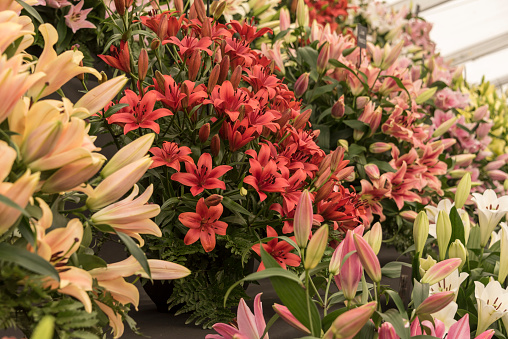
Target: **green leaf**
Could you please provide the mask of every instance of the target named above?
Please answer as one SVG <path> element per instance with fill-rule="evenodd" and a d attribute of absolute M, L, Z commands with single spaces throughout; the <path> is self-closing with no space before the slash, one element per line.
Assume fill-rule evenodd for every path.
<path fill-rule="evenodd" d="M 414 302 L 414 308 L 416 309 L 429 295 L 429 284 L 423 284 L 418 281 L 415 278 L 413 285 L 413 289 L 412 298 Z"/>
<path fill-rule="evenodd" d="M 367 161 L 369 163 L 375 164 L 379 169 L 385 172 L 391 172 L 393 173 L 397 171 L 388 163 L 389 162 L 379 160 L 372 158 L 368 158 Z"/>
<path fill-rule="evenodd" d="M 0 195 L 0 203 L 2 203 L 12 208 L 14 208 L 21 212 L 23 215 L 29 218 L 32 216 L 25 210 L 25 209 L 18 205 L 18 204 L 7 197 L 1 194 Z"/>
<path fill-rule="evenodd" d="M 248 216 L 251 215 L 251 212 L 246 209 L 245 208 L 228 197 L 223 197 L 222 204 L 232 212 L 234 213 L 237 212 L 241 213 Z"/>
<path fill-rule="evenodd" d="M 330 84 L 322 86 L 316 88 L 316 89 L 311 91 L 307 91 L 308 95 L 312 94 L 312 98 L 308 98 L 308 96 L 307 95 L 307 99 L 311 99 L 309 101 L 310 104 L 312 102 L 321 96 L 325 94 L 333 91 L 337 85 L 338 84 Z"/>
<path fill-rule="evenodd" d="M 388 289 L 383 292 L 385 293 L 391 297 L 395 304 L 399 312 L 402 316 L 407 318 L 407 314 L 405 308 L 404 303 L 397 292 L 396 292 L 392 290 Z"/>
<path fill-rule="evenodd" d="M 450 219 L 452 227 L 452 233 L 451 238 L 449 244 L 453 243 L 456 239 L 460 240 L 462 244 L 465 244 L 465 237 L 464 226 L 459 214 L 455 206 L 453 206 L 450 212 Z"/>
<path fill-rule="evenodd" d="M 361 79 L 355 71 L 354 71 L 349 67 L 339 61 L 335 59 L 330 59 L 329 62 L 331 64 L 334 66 L 339 68 L 343 68 L 348 70 L 354 75 L 355 75 L 362 84 L 364 88 L 364 89 L 367 93 L 369 92 L 369 88 L 367 84 L 367 78 L 365 74 L 361 72 L 359 72 L 362 76 L 365 79 Z"/>
<path fill-rule="evenodd" d="M 80 265 L 87 271 L 96 268 L 105 267 L 108 265 L 107 264 L 104 260 L 99 257 L 95 255 L 93 255 L 81 253 L 82 254 L 77 254 L 78 260 Z"/>
<path fill-rule="evenodd" d="M 141 249 L 134 241 L 132 238 L 124 233 L 115 231 L 118 236 L 126 246 L 129 251 L 138 261 L 143 269 L 148 275 L 151 279 L 151 274 L 149 265 L 145 254 Z"/>
<path fill-rule="evenodd" d="M 33 247 L 35 247 L 35 239 L 34 232 L 30 226 L 28 220 L 26 219 L 22 219 L 18 226 L 18 229 L 24 239 L 28 241 L 29 244 Z"/>
<path fill-rule="evenodd" d="M 113 106 L 112 106 L 104 113 L 104 117 L 107 118 L 109 118 L 110 117 L 121 109 L 130 105 L 126 103 L 122 103 L 124 104 L 117 104 Z"/>
<path fill-rule="evenodd" d="M 317 63 L 318 53 L 315 49 L 308 47 L 298 48 L 297 51 L 298 55 L 310 66 L 311 70 L 315 70 L 317 66 L 316 67 Z"/>
<path fill-rule="evenodd" d="M 401 273 L 401 266 L 413 267 L 409 264 L 404 262 L 388 262 L 381 270 L 382 275 L 388 278 L 399 278 Z"/>
<path fill-rule="evenodd" d="M 31 271 L 42 275 L 51 277 L 59 282 L 60 278 L 58 273 L 56 269 L 47 261 L 38 255 L 30 252 L 23 248 L 10 245 L 6 243 L 0 243 L 0 261 L 6 261 L 14 263 L 27 269 Z"/>
<path fill-rule="evenodd" d="M 343 123 L 352 128 L 363 132 L 367 132 L 369 128 L 369 125 L 361 121 L 357 120 L 344 120 Z"/>
<path fill-rule="evenodd" d="M 307 296 L 301 285 L 296 282 L 285 277 L 275 276 L 269 278 L 277 294 L 281 301 L 289 310 L 303 325 L 309 329 L 312 329 L 312 335 L 320 337 L 321 332 L 321 322 L 320 315 L 314 302 L 309 298 Z M 272 268 L 280 267 L 274 258 L 265 251 L 263 247 L 260 247 L 262 261 L 267 269 Z M 309 319 L 309 312 L 308 307 L 309 305 L 311 319 Z"/>
<path fill-rule="evenodd" d="M 467 243 L 467 248 L 472 250 L 473 249 L 480 249 L 481 234 L 479 226 L 473 226 L 475 227 L 471 227 L 469 237 L 469 239 Z"/>
<path fill-rule="evenodd" d="M 356 144 L 352 144 L 351 146 L 350 144 L 347 154 L 350 156 L 348 157 L 353 157 L 359 155 L 364 152 L 366 152 L 366 148 L 363 146 L 358 145 Z"/>
<path fill-rule="evenodd" d="M 345 307 L 331 312 L 329 313 L 323 318 L 322 323 L 323 331 L 326 333 L 333 323 L 336 318 L 347 311 L 347 308 Z"/>
<path fill-rule="evenodd" d="M 261 337 L 261 339 L 264 339 L 268 331 L 275 322 L 279 317 L 279 316 L 277 313 L 273 315 L 266 325 L 265 329 Z"/>
<path fill-rule="evenodd" d="M 31 6 L 26 3 L 22 0 L 16 0 L 16 2 L 22 6 L 24 10 L 25 10 L 32 16 L 41 24 L 45 24 L 43 20 L 37 11 Z"/>

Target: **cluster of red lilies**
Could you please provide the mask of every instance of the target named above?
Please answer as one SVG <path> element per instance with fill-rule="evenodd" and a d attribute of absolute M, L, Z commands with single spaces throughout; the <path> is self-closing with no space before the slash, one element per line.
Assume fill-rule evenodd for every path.
<path fill-rule="evenodd" d="M 355 228 L 367 214 L 355 191 L 343 187 L 340 183 L 354 172 L 344 159 L 344 149 L 339 149 L 328 155 L 315 143 L 320 131 L 311 129 L 308 122 L 310 110 L 302 112 L 300 102 L 276 74 L 278 70 L 274 63 L 250 47 L 253 40 L 271 32 L 269 28 L 258 29 L 252 24 L 235 22 L 222 24 L 205 15 L 199 2 L 194 2 L 188 16 L 173 11 L 141 17 L 141 23 L 158 36 L 151 41 L 152 52 L 160 58 L 161 50 L 173 56 L 173 69 L 179 69 L 177 76 L 155 71 L 151 79 L 138 74 L 138 93 L 128 89 L 118 103 L 129 104 L 108 117 L 108 123 L 122 126 L 124 133 L 136 138 L 147 128 L 159 135 L 150 151 L 153 155 L 152 168 L 160 168 L 170 172 L 172 181 L 187 187 L 196 199 L 196 211 L 180 213 L 179 221 L 189 229 L 184 240 L 187 245 L 200 240 L 205 251 L 212 251 L 216 244 L 215 234 L 225 235 L 228 226 L 239 227 L 219 220 L 225 208 L 210 190 L 223 194 L 236 189 L 241 195 L 255 194 L 259 197 L 258 204 L 265 206 L 266 212 L 275 211 L 280 215 L 280 227 L 267 227 L 268 236 L 277 235 L 276 228 L 285 233 L 293 233 L 292 221 L 297 203 L 304 189 L 311 191 L 316 209 L 314 216 L 315 225 L 325 222 L 334 225 L 334 230 Z M 129 46 L 123 42 L 118 50 L 112 47 L 110 56 L 99 56 L 109 65 L 128 73 L 132 73 Z M 140 56 L 138 63 L 138 73 L 145 72 L 147 60 Z M 296 265 L 293 256 L 286 256 L 287 262 L 281 261 L 281 265 Z M 283 249 L 287 252 L 293 248 L 284 242 Z M 266 246 L 275 246 L 273 241 Z"/>

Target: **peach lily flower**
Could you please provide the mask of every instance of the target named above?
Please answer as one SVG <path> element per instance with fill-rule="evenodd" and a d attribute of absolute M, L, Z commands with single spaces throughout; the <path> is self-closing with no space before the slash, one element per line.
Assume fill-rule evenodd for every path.
<path fill-rule="evenodd" d="M 139 192 L 139 187 L 135 184 L 132 192 L 128 197 L 120 201 L 106 207 L 92 215 L 91 220 L 97 224 L 104 224 L 109 225 L 116 230 L 126 234 L 137 239 L 142 246 L 145 243 L 139 234 L 150 234 L 158 237 L 162 236 L 161 231 L 157 224 L 149 219 L 157 216 L 160 212 L 160 207 L 156 204 L 147 204 L 153 192 L 153 185 L 150 185 L 145 192 L 135 199 L 134 198 Z"/>
<path fill-rule="evenodd" d="M 74 77 L 79 74 L 86 73 L 93 73 L 99 80 L 101 77 L 100 73 L 92 68 L 79 66 L 80 61 L 83 59 L 83 54 L 79 51 L 74 50 L 64 52 L 58 56 L 53 46 L 58 40 L 58 34 L 55 28 L 48 24 L 43 24 L 39 26 L 39 30 L 44 38 L 45 42 L 45 46 L 35 68 L 35 73 L 44 72 L 45 76 L 41 79 L 28 91 L 28 95 L 36 100 L 46 96 L 58 90 L 61 86 Z"/>
<path fill-rule="evenodd" d="M 85 0 L 82 0 L 75 6 L 71 4 L 71 7 L 67 15 L 65 15 L 65 19 L 66 25 L 72 29 L 73 33 L 82 28 L 96 28 L 96 26 L 90 22 L 86 20 L 87 15 L 93 10 L 90 8 L 83 10 L 82 9 Z"/>

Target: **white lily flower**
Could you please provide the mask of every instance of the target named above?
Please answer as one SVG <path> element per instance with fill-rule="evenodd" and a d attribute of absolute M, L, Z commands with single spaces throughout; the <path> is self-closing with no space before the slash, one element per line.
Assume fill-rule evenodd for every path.
<path fill-rule="evenodd" d="M 458 309 L 458 305 L 456 302 L 452 301 L 444 308 L 438 312 L 434 313 L 431 314 L 432 318 L 440 320 L 444 324 L 445 328 L 445 333 L 448 333 L 449 329 L 453 325 L 457 322 L 454 318 L 455 315 Z"/>
<path fill-rule="evenodd" d="M 508 227 L 505 222 L 500 223 L 501 228 L 500 235 L 500 263 L 498 275 L 498 281 L 503 284 L 508 274 Z"/>
<path fill-rule="evenodd" d="M 504 316 L 508 311 L 508 291 L 504 289 L 498 281 L 491 280 L 485 287 L 481 282 L 475 281 L 475 296 L 477 300 L 478 316 L 478 322 L 477 333 L 482 333 L 494 322 Z"/>
<path fill-rule="evenodd" d="M 491 248 L 495 243 L 501 239 L 501 237 L 502 229 L 497 232 L 493 231 L 492 231 L 490 239 L 490 242 L 488 247 Z M 502 222 L 501 224 L 503 224 Z M 506 224 L 505 222 L 504 224 Z"/>
<path fill-rule="evenodd" d="M 492 232 L 499 223 L 499 222 L 505 215 L 508 211 L 508 196 L 505 196 L 498 198 L 495 192 L 488 188 L 483 194 L 473 193 L 473 200 L 476 203 L 478 212 L 481 235 L 480 245 L 483 247 L 487 244 Z"/>
<path fill-rule="evenodd" d="M 457 292 L 460 287 L 462 283 L 470 274 L 463 272 L 459 274 L 459 270 L 458 269 L 454 271 L 444 279 L 437 283 L 430 286 L 429 290 L 429 294 L 432 295 L 436 293 L 447 291 L 453 291 L 455 294 L 455 301 L 457 297 Z"/>

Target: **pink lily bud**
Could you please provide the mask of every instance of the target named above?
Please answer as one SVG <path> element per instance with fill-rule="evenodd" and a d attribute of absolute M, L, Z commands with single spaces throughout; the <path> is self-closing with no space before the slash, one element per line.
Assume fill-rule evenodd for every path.
<path fill-rule="evenodd" d="M 384 322 L 380 327 L 378 331 L 379 335 L 378 339 L 399 339 L 401 338 L 397 335 L 395 330 L 392 324 L 388 322 Z"/>
<path fill-rule="evenodd" d="M 345 148 L 341 146 L 338 146 L 334 151 L 329 154 L 331 154 L 331 158 L 330 167 L 331 171 L 336 172 L 337 168 L 342 164 L 344 166 L 349 163 L 349 161 L 343 162 L 345 150 Z"/>
<path fill-rule="evenodd" d="M 381 247 L 382 241 L 382 228 L 380 223 L 376 222 L 367 233 L 365 233 L 363 237 L 371 247 L 376 255 L 379 253 Z"/>
<path fill-rule="evenodd" d="M 210 125 L 211 124 L 207 123 L 200 128 L 198 136 L 201 143 L 203 143 L 207 141 L 210 134 Z"/>
<path fill-rule="evenodd" d="M 306 248 L 307 244 L 311 231 L 313 220 L 313 209 L 312 202 L 310 194 L 308 190 L 304 190 L 301 195 L 298 203 L 296 209 L 293 222 L 295 238 L 296 242 L 301 249 Z"/>
<path fill-rule="evenodd" d="M 355 298 L 358 285 L 361 279 L 362 273 L 362 266 L 357 253 L 354 253 L 348 257 L 340 268 L 339 273 L 335 275 L 335 281 L 338 287 L 343 293 L 347 300 L 351 300 Z M 336 250 L 337 254 L 337 261 L 339 265 L 347 254 L 356 250 L 353 237 L 353 231 L 348 230 L 345 238 L 339 245 Z"/>
<path fill-rule="evenodd" d="M 444 279 L 459 267 L 462 262 L 461 258 L 451 258 L 442 261 L 432 266 L 424 275 L 421 280 L 422 283 L 428 283 L 430 286 L 437 283 Z"/>
<path fill-rule="evenodd" d="M 308 73 L 303 73 L 296 81 L 294 87 L 294 92 L 296 97 L 298 98 L 302 96 L 307 90 L 309 82 L 309 73 L 307 72 Z"/>
<path fill-rule="evenodd" d="M 487 117 L 488 119 L 489 115 L 488 105 L 483 105 L 474 111 L 473 116 L 473 121 L 477 122 L 482 120 Z"/>
<path fill-rule="evenodd" d="M 487 173 L 492 180 L 504 181 L 504 180 L 508 179 L 508 174 L 506 173 L 501 170 L 491 170 L 493 171 L 488 171 Z"/>
<path fill-rule="evenodd" d="M 116 172 L 122 168 L 132 163 L 141 159 L 145 156 L 152 145 L 155 137 L 155 133 L 148 133 L 132 142 L 127 145 L 119 150 L 108 162 L 101 172 L 101 177 L 106 178 L 112 174 Z"/>
<path fill-rule="evenodd" d="M 447 138 L 439 140 L 440 141 L 438 142 L 442 144 L 444 149 L 446 150 L 447 149 L 455 144 L 456 144 L 457 140 L 454 138 Z"/>
<path fill-rule="evenodd" d="M 399 213 L 400 216 L 404 219 L 411 222 L 414 222 L 418 214 L 414 211 L 407 210 Z"/>
<path fill-rule="evenodd" d="M 289 10 L 286 8 L 284 7 L 280 9 L 279 20 L 280 30 L 281 32 L 286 30 L 289 29 L 291 22 Z"/>
<path fill-rule="evenodd" d="M 106 159 L 103 155 L 94 153 L 92 153 L 91 156 L 79 159 L 64 166 L 59 169 L 46 180 L 42 186 L 41 191 L 47 193 L 53 193 L 64 192 L 72 189 L 87 181 L 99 171 Z"/>
<path fill-rule="evenodd" d="M 125 75 L 121 75 L 114 78 L 104 82 L 99 85 L 95 87 L 84 95 L 78 101 L 74 106 L 76 108 L 87 108 L 89 115 L 93 115 L 105 107 L 120 91 L 128 80 Z M 86 118 L 89 116 L 81 116 L 80 114 L 79 118 Z"/>
<path fill-rule="evenodd" d="M 315 176 L 318 177 L 319 177 L 326 171 L 330 169 L 332 155 L 331 154 L 327 154 L 321 161 L 318 167 L 318 171 L 317 171 Z"/>
<path fill-rule="evenodd" d="M 373 250 L 363 237 L 359 236 L 355 234 L 354 239 L 355 246 L 360 260 L 365 270 L 371 279 L 375 282 L 381 282 L 381 269 L 380 265 L 379 260 Z"/>
<path fill-rule="evenodd" d="M 0 182 L 0 193 L 20 206 L 24 208 L 36 189 L 40 176 L 39 172 L 32 174 L 30 170 L 28 170 L 12 184 Z M 19 210 L 0 202 L 0 236 L 4 233 L 14 224 L 21 214 Z"/>
<path fill-rule="evenodd" d="M 372 153 L 381 153 L 389 151 L 392 149 L 392 145 L 387 143 L 381 142 L 375 142 L 369 146 L 369 151 Z"/>
<path fill-rule="evenodd" d="M 470 165 L 472 161 L 473 160 L 477 157 L 476 156 L 475 154 L 460 154 L 451 157 L 454 161 L 456 166 L 462 167 L 466 167 Z"/>
<path fill-rule="evenodd" d="M 309 270 L 315 268 L 321 260 L 328 243 L 328 225 L 325 224 L 318 229 L 314 234 L 308 244 L 306 255 L 304 263 L 304 269 Z"/>
<path fill-rule="evenodd" d="M 478 127 L 476 130 L 476 134 L 478 139 L 482 139 L 488 136 L 489 132 L 490 132 L 493 125 L 493 123 L 491 122 L 487 122 L 483 123 L 479 123 L 478 126 Z"/>
<path fill-rule="evenodd" d="M 356 98 L 356 105 L 358 109 L 362 109 L 370 102 L 370 98 L 367 96 L 360 96 Z"/>
<path fill-rule="evenodd" d="M 87 199 L 86 204 L 90 210 L 97 210 L 116 201 L 124 195 L 143 175 L 148 169 L 152 163 L 151 157 L 145 156 L 145 157 L 135 161 L 123 167 L 106 178 L 89 194 Z"/>
<path fill-rule="evenodd" d="M 388 45 L 385 46 L 385 54 L 386 56 L 383 61 L 381 69 L 387 69 L 396 61 L 400 54 L 403 46 L 404 46 L 404 40 L 402 39 L 396 46 L 392 48 Z"/>
<path fill-rule="evenodd" d="M 411 337 L 419 335 L 422 335 L 422 331 L 421 327 L 420 322 L 417 316 L 416 316 L 411 324 L 410 329 L 410 333 Z"/>
<path fill-rule="evenodd" d="M 454 301 L 455 297 L 455 291 L 445 291 L 443 292 L 439 292 L 434 294 L 430 296 L 421 303 L 416 310 L 416 314 L 419 315 L 426 314 L 426 315 L 438 312 L 447 306 L 450 302 Z"/>
<path fill-rule="evenodd" d="M 326 71 L 330 57 L 330 46 L 329 42 L 325 42 L 322 47 L 318 56 L 317 63 L 317 73 L 322 74 Z"/>
<path fill-rule="evenodd" d="M 295 328 L 299 330 L 308 334 L 312 333 L 299 321 L 294 316 L 289 310 L 287 307 L 276 303 L 272 306 L 274 310 L 284 321 L 285 321 L 290 325 Z"/>
<path fill-rule="evenodd" d="M 368 136 L 370 137 L 371 136 L 376 132 L 380 125 L 382 117 L 382 110 L 381 106 L 378 106 L 375 111 L 374 110 L 373 116 L 370 122 L 370 131 Z"/>
<path fill-rule="evenodd" d="M 377 165 L 373 164 L 368 164 L 364 166 L 365 171 L 370 180 L 376 180 L 380 178 L 380 171 Z"/>
<path fill-rule="evenodd" d="M 488 163 L 483 169 L 486 171 L 488 171 L 497 170 L 503 166 L 504 166 L 505 162 L 504 160 L 498 160 L 500 159 L 493 161 Z"/>
<path fill-rule="evenodd" d="M 375 311 L 377 307 L 377 303 L 374 301 L 369 303 L 348 311 L 340 315 L 335 319 L 330 328 L 323 337 L 323 339 L 346 338 L 353 338 L 361 329 L 370 318 Z"/>
<path fill-rule="evenodd" d="M 335 185 L 334 181 L 331 180 L 327 182 L 322 186 L 318 190 L 315 196 L 315 203 L 317 203 L 322 200 L 327 198 L 333 190 L 333 189 Z"/>
<path fill-rule="evenodd" d="M 338 119 L 343 117 L 345 112 L 344 95 L 341 95 L 341 96 L 337 102 L 332 106 L 331 115 L 333 117 Z"/>

